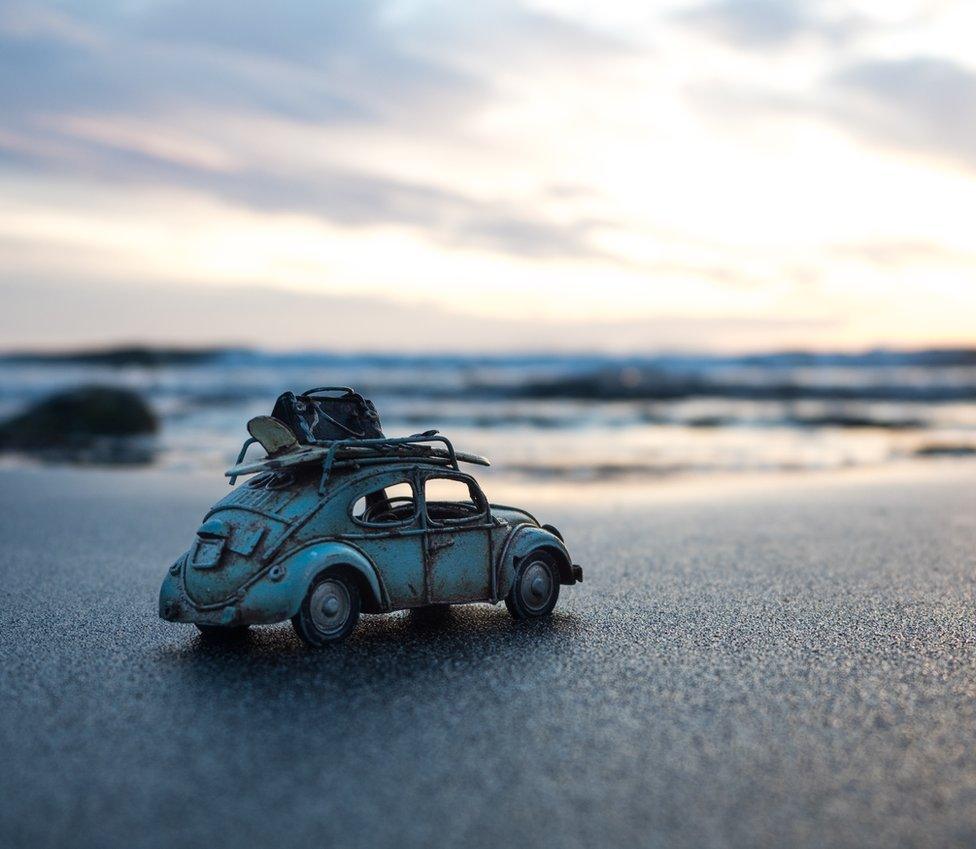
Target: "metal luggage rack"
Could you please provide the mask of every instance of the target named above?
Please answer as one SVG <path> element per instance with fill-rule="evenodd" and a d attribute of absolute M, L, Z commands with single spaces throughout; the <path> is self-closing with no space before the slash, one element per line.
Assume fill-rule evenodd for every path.
<path fill-rule="evenodd" d="M 382 464 L 414 459 L 446 466 L 459 471 L 459 461 L 486 466 L 490 465 L 488 460 L 479 456 L 456 451 L 450 439 L 434 430 L 405 437 L 353 438 L 338 440 L 309 440 L 304 447 L 315 447 L 328 449 L 322 460 L 322 472 L 318 488 L 319 494 L 323 494 L 333 469 L 358 467 L 364 465 Z M 259 441 L 251 436 L 243 444 L 237 459 L 237 465 L 242 463 L 249 447 Z M 432 442 L 444 445 L 442 449 L 432 447 Z M 234 485 L 238 476 L 230 477 L 230 485 Z M 317 457 L 309 461 L 317 461 Z"/>

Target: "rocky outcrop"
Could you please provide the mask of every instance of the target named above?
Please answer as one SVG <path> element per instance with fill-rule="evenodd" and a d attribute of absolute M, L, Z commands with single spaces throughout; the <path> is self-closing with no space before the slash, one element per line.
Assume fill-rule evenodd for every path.
<path fill-rule="evenodd" d="M 146 462 L 152 455 L 146 439 L 158 430 L 158 419 L 143 398 L 130 390 L 94 385 L 58 392 L 38 402 L 23 412 L 0 424 L 0 450 L 49 454 L 60 459 L 95 462 Z"/>

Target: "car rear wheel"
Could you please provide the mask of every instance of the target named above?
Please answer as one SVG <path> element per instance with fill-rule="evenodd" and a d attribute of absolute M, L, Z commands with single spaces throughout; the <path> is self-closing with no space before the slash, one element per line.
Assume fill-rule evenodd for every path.
<path fill-rule="evenodd" d="M 506 606 L 513 617 L 518 620 L 535 619 L 548 616 L 555 607 L 559 594 L 559 576 L 558 569 L 552 555 L 545 551 L 537 550 L 524 557 L 517 568 L 514 580 L 505 601 Z"/>
<path fill-rule="evenodd" d="M 341 573 L 331 572 L 320 576 L 313 581 L 308 590 L 299 611 L 292 619 L 293 627 L 300 638 L 309 645 L 317 647 L 342 640 L 355 628 L 359 618 L 361 607 L 360 595 L 354 582 Z"/>

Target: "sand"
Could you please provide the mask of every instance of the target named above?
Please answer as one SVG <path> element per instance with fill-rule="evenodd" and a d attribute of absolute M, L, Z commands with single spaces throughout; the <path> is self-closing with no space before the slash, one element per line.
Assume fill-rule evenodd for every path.
<path fill-rule="evenodd" d="M 503 606 L 463 607 L 438 626 L 405 616 L 369 617 L 345 645 L 319 653 L 303 648 L 287 625 L 259 630 L 241 646 L 209 646 L 192 629 L 158 621 L 155 595 L 166 568 L 187 543 L 205 507 L 225 490 L 219 480 L 156 472 L 0 470 L 0 670 L 0 844 L 6 847 L 381 846 L 841 847 L 969 846 L 976 837 L 976 464 L 937 461 L 904 470 L 675 485 L 573 496 L 527 491 L 523 503 L 560 527 L 587 576 L 583 585 L 565 589 L 552 622 L 531 628 L 512 623 Z"/>

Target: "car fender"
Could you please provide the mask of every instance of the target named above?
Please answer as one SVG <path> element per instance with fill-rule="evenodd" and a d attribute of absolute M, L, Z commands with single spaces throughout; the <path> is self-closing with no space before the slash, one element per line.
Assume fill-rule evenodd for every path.
<path fill-rule="evenodd" d="M 168 621 L 227 626 L 271 624 L 289 619 L 298 612 L 311 581 L 320 573 L 331 568 L 341 566 L 354 572 L 358 581 L 365 608 L 371 612 L 390 610 L 389 599 L 382 581 L 374 565 L 366 555 L 354 546 L 334 540 L 321 540 L 307 544 L 272 563 L 239 589 L 231 601 L 219 604 L 199 606 L 187 596 L 183 586 L 182 571 L 185 566 L 186 555 L 176 560 L 162 585 L 159 600 L 159 616 Z M 373 598 L 365 598 L 367 591 Z"/>
<path fill-rule="evenodd" d="M 549 551 L 556 558 L 560 574 L 560 584 L 575 584 L 572 559 L 563 541 L 550 531 L 533 525 L 523 524 L 515 528 L 506 540 L 499 557 L 497 586 L 499 598 L 503 598 L 508 592 L 514 579 L 515 572 L 521 559 L 534 550 L 541 548 Z"/>
<path fill-rule="evenodd" d="M 259 606 L 263 595 L 273 596 L 277 605 L 282 609 L 287 598 L 287 612 L 280 618 L 289 618 L 298 612 L 309 585 L 316 576 L 327 569 L 342 566 L 353 570 L 360 579 L 361 590 L 368 588 L 379 610 L 388 610 L 390 606 L 384 585 L 375 566 L 365 553 L 349 543 L 332 540 L 324 540 L 310 543 L 278 560 L 264 573 L 263 579 L 250 588 L 247 601 L 249 606 Z M 364 606 L 369 607 L 368 600 L 364 598 Z"/>

